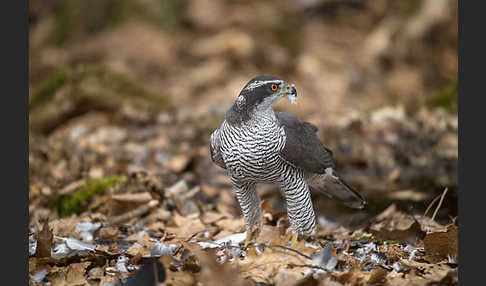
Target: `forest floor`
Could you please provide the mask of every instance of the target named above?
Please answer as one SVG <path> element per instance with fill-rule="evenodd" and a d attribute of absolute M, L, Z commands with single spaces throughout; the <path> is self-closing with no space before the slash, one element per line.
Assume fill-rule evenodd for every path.
<path fill-rule="evenodd" d="M 170 23 L 137 18 L 90 33 L 85 20 L 75 13 L 70 23 L 63 22 L 63 9 L 31 6 L 30 52 L 31 68 L 29 159 L 29 265 L 30 285 L 154 285 L 154 280 L 164 281 L 165 285 L 248 285 L 458 285 L 457 204 L 458 197 L 457 56 L 457 9 L 445 1 L 425 1 L 427 5 L 400 6 L 396 0 L 334 4 L 330 1 L 302 1 L 303 5 L 276 5 L 274 1 L 251 1 L 249 6 L 216 1 L 189 1 L 184 16 L 175 5 Z M 332 151 L 339 172 L 369 200 L 365 210 L 351 210 L 321 194 L 311 192 L 318 223 L 317 233 L 291 246 L 284 198 L 275 186 L 263 186 L 258 190 L 263 202 L 263 227 L 246 248 L 243 219 L 227 174 L 210 161 L 209 138 L 247 80 L 259 73 L 271 73 L 295 83 L 299 95 L 296 106 L 282 100 L 276 109 L 288 111 L 318 126 L 318 135 Z M 206 15 L 201 3 L 212 6 L 212 15 Z M 88 14 L 93 22 L 111 18 Z M 159 1 L 127 1 L 150 6 Z M 149 14 L 154 8 L 134 9 Z M 80 11 L 93 9 L 76 3 Z M 283 19 L 289 20 L 285 29 L 281 29 Z"/>

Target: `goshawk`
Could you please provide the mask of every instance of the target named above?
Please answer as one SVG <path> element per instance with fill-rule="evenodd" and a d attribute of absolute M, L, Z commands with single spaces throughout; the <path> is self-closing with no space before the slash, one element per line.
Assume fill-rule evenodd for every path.
<path fill-rule="evenodd" d="M 257 76 L 246 84 L 232 106 L 227 112 L 224 120 L 211 136 L 210 149 L 212 161 L 222 168 L 226 169 L 236 193 L 237 199 L 242 210 L 247 231 L 247 244 L 249 234 L 254 227 L 261 228 L 261 214 L 260 199 L 256 190 L 257 183 L 276 183 L 284 190 L 288 216 L 294 236 L 292 242 L 295 243 L 298 234 L 310 235 L 315 232 L 316 222 L 309 187 L 325 193 L 350 207 L 360 209 L 366 205 L 364 197 L 347 184 L 334 170 L 334 164 L 331 151 L 325 147 L 316 134 L 318 129 L 315 125 L 301 120 L 291 114 L 284 112 L 275 112 L 272 108 L 277 101 L 285 96 L 292 104 L 295 103 L 297 93 L 294 85 L 272 76 Z"/>

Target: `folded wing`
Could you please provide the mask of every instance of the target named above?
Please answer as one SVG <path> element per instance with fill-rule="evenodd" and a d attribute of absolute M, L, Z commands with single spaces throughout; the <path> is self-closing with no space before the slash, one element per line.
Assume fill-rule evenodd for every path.
<path fill-rule="evenodd" d="M 301 120 L 291 114 L 284 112 L 275 112 L 280 125 L 284 127 L 286 138 L 285 146 L 279 154 L 283 159 L 290 164 L 312 174 L 309 183 L 310 188 L 321 192 L 332 198 L 337 200 L 349 207 L 361 209 L 366 205 L 366 201 L 363 196 L 346 183 L 343 178 L 333 171 L 334 165 L 332 155 L 332 151 L 325 147 L 317 135 L 318 128 L 312 124 Z"/>

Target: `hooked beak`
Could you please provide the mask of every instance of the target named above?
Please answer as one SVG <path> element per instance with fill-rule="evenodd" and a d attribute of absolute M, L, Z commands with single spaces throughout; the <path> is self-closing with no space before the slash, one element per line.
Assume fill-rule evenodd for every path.
<path fill-rule="evenodd" d="M 295 87 L 294 84 L 287 84 L 287 86 L 286 90 L 285 95 L 289 100 L 292 103 L 290 104 L 295 104 L 296 99 L 297 95 L 297 92 Z"/>

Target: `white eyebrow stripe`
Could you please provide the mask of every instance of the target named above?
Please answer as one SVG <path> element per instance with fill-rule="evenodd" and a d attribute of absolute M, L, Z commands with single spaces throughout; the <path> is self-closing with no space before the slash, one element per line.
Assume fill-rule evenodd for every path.
<path fill-rule="evenodd" d="M 280 83 L 283 81 L 281 80 L 268 80 L 266 81 L 256 81 L 249 84 L 245 89 L 246 90 L 251 90 L 266 84 L 276 82 Z"/>

